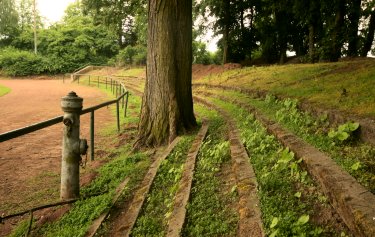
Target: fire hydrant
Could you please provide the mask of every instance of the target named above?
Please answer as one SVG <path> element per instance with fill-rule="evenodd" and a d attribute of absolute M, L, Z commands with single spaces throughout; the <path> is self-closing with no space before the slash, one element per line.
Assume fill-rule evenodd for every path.
<path fill-rule="evenodd" d="M 76 92 L 70 92 L 68 95 L 62 98 L 61 103 L 62 110 L 64 111 L 63 122 L 63 134 L 62 155 L 61 178 L 61 185 L 60 198 L 63 200 L 73 199 L 79 197 L 79 167 L 81 159 L 81 155 L 85 155 L 88 147 L 86 139 L 80 139 L 80 113 L 82 110 L 82 105 L 83 99 L 77 96 Z"/>

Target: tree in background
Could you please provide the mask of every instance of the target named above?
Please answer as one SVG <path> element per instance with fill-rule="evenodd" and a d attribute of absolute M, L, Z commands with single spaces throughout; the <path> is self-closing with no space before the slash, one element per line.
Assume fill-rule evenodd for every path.
<path fill-rule="evenodd" d="M 135 20 L 137 20 L 136 15 L 140 15 L 143 10 L 145 14 L 145 0 L 101 0 L 82 0 L 82 4 L 85 10 L 85 13 L 93 16 L 95 24 L 99 24 L 104 25 L 108 27 L 116 33 L 118 39 L 118 43 L 120 48 L 124 48 L 129 45 L 135 46 L 137 40 L 137 36 L 136 32 L 137 28 Z"/>
<path fill-rule="evenodd" d="M 191 85 L 192 73 L 192 0 L 186 0 L 172 1 L 168 0 L 149 0 L 148 15 L 148 38 L 147 73 L 138 132 L 138 139 L 134 147 L 159 145 L 168 141 L 170 142 L 179 134 L 196 126 L 196 120 L 193 111 L 192 89 Z"/>
<path fill-rule="evenodd" d="M 240 62 L 244 60 L 250 60 L 252 51 L 257 49 L 255 27 L 254 27 L 256 15 L 257 14 L 256 9 L 260 4 L 260 0 L 245 1 L 235 0 L 222 0 L 218 1 L 212 0 L 202 0 L 200 1 L 196 1 L 194 5 L 194 11 L 196 18 L 200 18 L 201 20 L 196 22 L 202 27 L 213 30 L 216 35 L 222 35 L 222 38 L 218 41 L 218 46 L 221 52 L 222 58 L 222 63 L 233 62 Z"/>
<path fill-rule="evenodd" d="M 375 1 L 365 2 L 365 8 L 364 15 L 368 21 L 368 27 L 364 32 L 364 42 L 361 51 L 360 55 L 363 57 L 366 57 L 368 53 L 371 49 L 373 42 L 374 38 L 375 26 L 375 11 L 374 7 L 375 7 Z"/>
<path fill-rule="evenodd" d="M 218 43 L 219 50 L 225 60 L 231 62 L 242 62 L 253 59 L 253 55 L 258 55 L 260 49 L 262 62 L 273 63 L 282 63 L 286 61 L 286 51 L 293 51 L 304 61 L 336 61 L 343 56 L 358 56 L 360 51 L 361 56 L 365 56 L 373 44 L 375 25 L 374 1 L 370 0 L 316 0 L 252 0 L 248 1 L 230 0 L 202 0 L 196 2 L 195 13 L 197 19 L 201 18 L 206 19 L 211 16 L 208 21 L 213 21 L 212 25 L 206 23 L 206 28 L 212 29 L 216 35 L 222 36 Z"/>
<path fill-rule="evenodd" d="M 359 44 L 359 39 L 358 30 L 361 16 L 362 16 L 361 0 L 353 0 L 348 2 L 348 22 L 349 20 L 348 27 L 348 46 L 347 55 L 351 57 L 353 57 L 358 56 Z"/>
<path fill-rule="evenodd" d="M 24 31 L 18 35 L 10 42 L 8 46 L 13 46 L 12 50 L 6 50 L 0 57 L 0 69 L 2 66 L 6 73 L 13 75 L 24 75 L 24 72 L 30 72 L 30 74 L 71 72 L 80 67 L 86 64 L 106 64 L 109 59 L 115 56 L 118 52 L 119 48 L 116 42 L 116 34 L 108 29 L 105 25 L 95 25 L 92 17 L 83 14 L 81 6 L 78 2 L 69 6 L 66 11 L 62 22 L 50 26 L 39 30 L 38 49 L 39 53 L 46 59 L 41 63 L 34 63 L 42 67 L 38 69 L 31 65 L 35 62 L 40 62 L 40 58 L 35 58 L 26 53 L 33 50 L 33 33 L 28 24 L 24 24 Z M 21 70 L 17 70 L 5 61 L 11 62 L 15 65 L 19 64 L 23 60 L 30 60 Z M 26 55 L 22 60 L 22 55 Z M 25 67 L 30 67 L 30 71 Z M 12 54 L 10 51 L 16 51 Z"/>
<path fill-rule="evenodd" d="M 212 0 L 203 0 L 196 3 L 195 8 L 196 14 L 202 16 L 203 21 L 209 21 L 209 18 L 217 19 L 211 27 L 217 34 L 222 34 L 223 36 L 218 45 L 222 51 L 222 62 L 223 64 L 227 63 L 230 59 L 228 54 L 230 50 L 230 33 L 233 28 L 234 17 L 233 16 L 231 10 L 232 5 L 230 0 L 222 0 L 218 1 Z"/>
<path fill-rule="evenodd" d="M 0 46 L 9 44 L 12 40 L 17 31 L 18 27 L 18 21 L 19 17 L 15 6 L 14 0 L 0 0 Z"/>

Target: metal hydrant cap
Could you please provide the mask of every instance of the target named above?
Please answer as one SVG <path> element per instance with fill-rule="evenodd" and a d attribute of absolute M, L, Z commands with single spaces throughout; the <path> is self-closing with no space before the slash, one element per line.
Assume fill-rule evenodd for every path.
<path fill-rule="evenodd" d="M 79 97 L 74 91 L 72 91 L 66 96 L 61 98 L 61 106 L 63 111 L 66 112 L 71 112 L 78 111 L 82 110 L 83 98 Z"/>

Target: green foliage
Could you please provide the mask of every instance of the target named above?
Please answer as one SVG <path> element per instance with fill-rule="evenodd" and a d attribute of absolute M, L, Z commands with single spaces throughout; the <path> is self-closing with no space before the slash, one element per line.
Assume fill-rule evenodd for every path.
<path fill-rule="evenodd" d="M 299 161 L 294 160 L 294 154 L 287 148 L 282 148 L 273 136 L 268 135 L 265 129 L 255 120 L 253 116 L 248 116 L 242 111 L 236 118 L 240 127 L 242 139 L 251 155 L 251 161 L 256 173 L 258 182 L 260 186 L 259 191 L 263 218 L 268 235 L 279 236 L 291 236 L 300 235 L 318 236 L 318 234 L 311 234 L 316 231 L 322 228 L 315 226 L 311 223 L 307 223 L 306 218 L 311 211 L 308 199 L 304 200 L 295 197 L 296 191 L 295 187 L 299 187 L 303 190 L 303 186 L 311 186 L 311 181 L 307 176 L 307 172 L 303 171 L 298 165 Z"/>
<path fill-rule="evenodd" d="M 25 233 L 27 233 L 29 225 L 29 220 L 23 220 L 23 221 L 19 223 L 17 227 L 12 232 L 9 236 L 10 237 L 21 237 L 25 236 Z"/>
<path fill-rule="evenodd" d="M 215 63 L 214 60 L 214 55 L 210 54 L 210 52 L 208 52 L 206 48 L 206 44 L 200 41 L 193 41 L 192 47 L 193 53 L 193 63 L 196 64 L 202 64 L 206 65 Z"/>
<path fill-rule="evenodd" d="M 118 55 L 114 58 L 115 62 L 114 63 L 119 66 L 130 65 L 144 65 L 146 64 L 147 54 L 147 48 L 141 45 L 131 46 L 130 45 L 119 51 Z M 113 63 L 113 60 L 109 61 Z"/>
<path fill-rule="evenodd" d="M 294 159 L 294 154 L 287 149 L 282 147 L 275 137 L 267 134 L 267 130 L 256 120 L 254 116 L 238 107 L 217 99 L 212 99 L 213 102 L 229 112 L 235 118 L 238 127 L 241 133 L 241 138 L 249 154 L 257 179 L 263 222 L 265 226 L 266 235 L 283 236 L 318 236 L 325 235 L 329 236 L 338 234 L 328 226 L 324 226 L 310 221 L 310 216 L 316 216 L 316 205 L 320 205 L 320 196 L 325 196 L 319 192 L 305 192 L 315 186 L 307 172 L 301 168 L 299 164 L 302 160 L 298 160 Z"/>
<path fill-rule="evenodd" d="M 141 40 L 139 43 L 144 45 L 145 41 L 144 35 L 147 29 L 145 25 L 148 20 L 143 18 L 147 16 L 146 9 L 147 9 L 145 0 L 119 0 L 114 2 L 109 0 L 83 0 L 82 4 L 85 14 L 92 15 L 95 23 L 95 25 L 101 25 L 112 30 L 112 31 L 116 33 L 116 39 L 117 45 L 121 48 L 131 45 L 137 44 L 137 36 L 140 36 Z"/>
<path fill-rule="evenodd" d="M 96 25 L 90 16 L 84 16 L 80 5 L 77 3 L 70 6 L 67 10 L 63 21 L 55 24 L 46 29 L 38 29 L 38 55 L 36 56 L 25 51 L 33 51 L 33 30 L 27 23 L 25 27 L 20 33 L 15 35 L 11 43 L 14 48 L 6 48 L 2 57 L 6 57 L 6 60 L 0 63 L 0 68 L 1 66 L 7 75 L 30 75 L 44 73 L 54 73 L 71 72 L 80 67 L 87 64 L 106 64 L 109 58 L 117 54 L 119 48 L 116 43 L 116 36 L 114 32 L 102 25 Z M 24 57 L 25 62 L 21 62 Z M 25 52 L 19 50 L 18 49 L 24 50 Z"/>
<path fill-rule="evenodd" d="M 352 138 L 353 132 L 355 132 L 359 127 L 359 123 L 353 122 L 347 122 L 347 123 L 340 125 L 337 130 L 333 130 L 332 128 L 328 134 L 329 137 L 335 141 L 341 143 L 349 140 Z"/>
<path fill-rule="evenodd" d="M 42 73 L 47 71 L 48 61 L 41 56 L 35 54 L 31 52 L 18 50 L 14 48 L 7 48 L 0 51 L 0 67 L 6 75 L 14 76 L 18 76 L 33 75 Z"/>
<path fill-rule="evenodd" d="M 115 189 L 125 177 L 130 177 L 131 180 L 125 192 L 128 193 L 134 188 L 136 181 L 140 179 L 148 166 L 149 162 L 146 155 L 138 153 L 131 156 L 121 155 L 112 161 L 100 168 L 99 173 L 99 177 L 96 179 L 86 187 L 81 190 L 81 194 L 83 197 L 97 193 L 108 192 L 101 195 L 76 202 L 70 212 L 62 217 L 58 222 L 49 224 L 45 226 L 39 231 L 39 235 L 44 236 L 84 236 L 90 225 L 93 220 L 110 207 L 111 202 Z"/>
<path fill-rule="evenodd" d="M 373 181 L 375 178 L 375 163 L 373 159 L 375 152 L 375 148 L 369 145 L 358 142 L 353 143 L 347 142 L 341 142 L 335 143 L 327 135 L 330 125 L 326 114 L 319 117 L 314 117 L 307 113 L 299 110 L 297 107 L 298 101 L 290 99 L 278 100 L 274 95 L 267 95 L 265 99 L 252 99 L 241 93 L 226 91 L 220 91 L 220 95 L 225 95 L 231 98 L 236 98 L 257 108 L 270 119 L 278 122 L 283 126 L 317 148 L 329 154 L 340 166 L 354 177 L 364 186 L 368 188 L 371 192 L 375 193 L 375 184 Z M 349 125 L 342 126 L 342 129 L 358 129 L 356 122 Z"/>
<path fill-rule="evenodd" d="M 0 46 L 13 38 L 14 37 L 12 37 L 17 30 L 18 16 L 15 6 L 15 1 L 13 0 L 2 0 L 1 2 L 0 15 Z"/>

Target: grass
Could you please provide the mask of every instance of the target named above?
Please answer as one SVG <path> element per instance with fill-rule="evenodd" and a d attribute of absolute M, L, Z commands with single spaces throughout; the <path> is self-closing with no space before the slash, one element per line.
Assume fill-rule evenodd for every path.
<path fill-rule="evenodd" d="M 197 81 L 212 84 L 217 84 L 231 86 L 238 86 L 242 88 L 265 90 L 274 94 L 305 99 L 328 108 L 336 108 L 359 115 L 375 117 L 375 60 L 369 59 L 361 60 L 332 63 L 304 64 L 298 64 L 277 66 L 257 67 L 248 67 L 228 71 L 221 74 L 213 75 L 209 76 Z M 341 96 L 344 88 L 348 92 L 346 96 Z"/>
<path fill-rule="evenodd" d="M 0 84 L 0 97 L 5 95 L 8 94 L 11 90 L 11 89 Z"/>
<path fill-rule="evenodd" d="M 74 204 L 72 209 L 58 221 L 43 227 L 37 234 L 41 236 L 84 236 L 90 226 L 92 221 L 100 215 L 103 211 L 107 210 L 110 206 L 113 195 L 116 188 L 125 177 L 129 177 L 131 181 L 126 188 L 124 195 L 129 195 L 134 189 L 137 183 L 142 179 L 145 172 L 150 164 L 150 161 L 146 155 L 139 153 L 129 156 L 123 153 L 121 155 L 99 169 L 99 177 L 96 179 L 89 185 L 81 190 L 81 194 L 83 197 L 98 193 L 104 192 L 104 194 L 79 201 Z"/>
<path fill-rule="evenodd" d="M 144 77 L 145 73 L 145 68 L 143 67 L 138 67 L 140 68 L 136 68 L 124 69 L 116 72 L 115 75 L 119 76 L 123 76 L 138 77 Z"/>
<path fill-rule="evenodd" d="M 197 160 L 196 169 L 194 175 L 190 201 L 187 207 L 187 211 L 186 222 L 182 232 L 182 236 L 235 236 L 237 227 L 238 217 L 234 203 L 238 202 L 236 192 L 227 192 L 224 186 L 227 181 L 221 174 L 223 166 L 230 166 L 230 160 L 229 143 L 225 141 L 226 127 L 224 121 L 216 112 L 196 104 L 195 108 L 198 113 L 210 120 L 210 125 L 208 135 L 203 144 L 198 155 Z"/>
<path fill-rule="evenodd" d="M 320 150 L 330 155 L 335 161 L 339 165 L 373 193 L 375 193 L 375 163 L 373 159 L 375 152 L 375 148 L 369 145 L 356 140 L 355 137 L 347 142 L 338 142 L 331 139 L 328 135 L 329 130 L 334 128 L 330 127 L 326 117 L 316 118 L 307 113 L 300 111 L 297 107 L 298 101 L 289 99 L 278 101 L 274 96 L 269 96 L 265 99 L 253 99 L 241 93 L 232 91 L 212 90 L 208 90 L 217 95 L 223 95 L 228 98 L 235 98 L 240 101 L 248 104 L 256 108 L 260 111 L 268 118 L 279 123 L 285 128 L 303 139 Z M 359 164 L 358 168 L 355 166 Z"/>
<path fill-rule="evenodd" d="M 340 230 L 333 228 L 327 223 L 320 223 L 312 217 L 319 216 L 318 207 L 326 208 L 325 197 L 318 189 L 306 171 L 299 167 L 300 160 L 294 159 L 294 154 L 280 144 L 274 136 L 267 134 L 266 130 L 254 117 L 238 107 L 217 99 L 212 99 L 213 102 L 229 112 L 236 119 L 237 125 L 241 132 L 241 138 L 247 149 L 250 155 L 250 159 L 256 174 L 259 186 L 259 194 L 263 221 L 266 230 L 266 234 L 272 236 L 330 236 L 340 234 Z"/>

